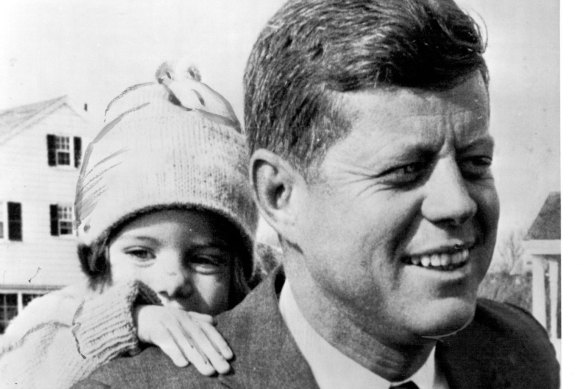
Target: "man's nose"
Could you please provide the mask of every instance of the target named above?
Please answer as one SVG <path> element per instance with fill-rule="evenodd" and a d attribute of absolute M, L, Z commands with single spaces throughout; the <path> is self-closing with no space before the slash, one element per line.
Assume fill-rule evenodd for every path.
<path fill-rule="evenodd" d="M 163 302 L 171 302 L 171 301 L 183 298 L 188 297 L 193 293 L 194 289 L 189 269 L 184 265 L 184 260 L 180 254 L 176 253 L 166 253 L 163 259 L 161 269 L 159 276 L 161 278 L 157 292 L 164 299 L 169 300 Z"/>
<path fill-rule="evenodd" d="M 468 185 L 461 173 L 458 164 L 454 158 L 449 157 L 441 159 L 437 162 L 433 171 L 426 184 L 426 193 L 422 207 L 422 213 L 425 218 L 437 224 L 450 225 L 455 226 L 463 224 L 477 213 L 477 205 L 470 193 L 467 186 Z"/>

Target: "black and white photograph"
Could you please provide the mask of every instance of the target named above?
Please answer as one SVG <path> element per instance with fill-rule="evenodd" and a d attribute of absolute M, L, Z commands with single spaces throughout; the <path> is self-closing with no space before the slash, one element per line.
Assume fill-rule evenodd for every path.
<path fill-rule="evenodd" d="M 567 249 L 561 204 L 565 189 L 564 135 L 577 129 L 565 113 L 575 100 L 564 93 L 575 87 L 559 64 L 578 66 L 563 56 L 567 47 L 578 47 L 564 21 L 564 3 L 557 0 L 83 0 L 5 0 L 0 3 L 0 388 L 365 388 L 440 389 L 471 388 L 560 388 L 577 386 L 573 367 L 579 345 L 562 337 L 566 326 L 577 326 L 577 306 L 565 304 L 567 294 L 577 299 L 578 291 L 566 288 L 566 278 L 577 277 L 577 269 L 562 270 L 562 254 Z M 569 164 L 572 184 L 577 176 L 578 161 Z"/>

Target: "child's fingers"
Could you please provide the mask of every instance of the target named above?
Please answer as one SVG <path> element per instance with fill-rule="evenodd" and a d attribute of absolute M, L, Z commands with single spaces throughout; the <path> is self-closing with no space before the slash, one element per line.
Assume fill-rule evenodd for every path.
<path fill-rule="evenodd" d="M 215 367 L 214 367 L 198 348 L 197 344 L 191 344 L 187 341 L 179 343 L 184 354 L 190 363 L 202 374 L 208 376 L 213 375 L 216 371 Z"/>
<path fill-rule="evenodd" d="M 230 371 L 230 365 L 216 349 L 208 338 L 205 331 L 202 330 L 201 326 L 207 326 L 211 327 L 211 325 L 204 323 L 196 323 L 196 322 L 184 327 L 186 335 L 190 337 L 190 342 L 193 347 L 191 347 L 192 350 L 201 353 L 203 357 L 207 359 L 219 374 L 224 374 Z"/>
<path fill-rule="evenodd" d="M 215 373 L 216 370 L 206 357 L 204 353 L 199 350 L 197 343 L 193 341 L 191 337 L 181 324 L 178 322 L 171 325 L 170 333 L 172 336 L 174 345 L 180 351 L 182 356 L 190 362 L 201 374 L 209 376 Z"/>
<path fill-rule="evenodd" d="M 175 340 L 174 336 L 172 336 L 171 332 L 167 330 L 166 334 L 164 335 L 164 339 L 160 339 L 156 344 L 168 357 L 170 357 L 174 364 L 179 367 L 184 367 L 188 365 L 189 361 L 184 357 L 183 353 L 178 346 Z"/>
<path fill-rule="evenodd" d="M 233 353 L 231 349 L 223 337 L 214 326 L 208 325 L 202 325 L 201 327 L 204 332 L 209 340 L 217 351 L 219 351 L 223 358 L 229 360 L 233 358 Z"/>
<path fill-rule="evenodd" d="M 196 312 L 192 311 L 191 311 L 187 313 L 196 320 L 200 321 L 201 322 L 206 322 L 210 324 L 215 324 L 215 320 L 213 316 Z"/>

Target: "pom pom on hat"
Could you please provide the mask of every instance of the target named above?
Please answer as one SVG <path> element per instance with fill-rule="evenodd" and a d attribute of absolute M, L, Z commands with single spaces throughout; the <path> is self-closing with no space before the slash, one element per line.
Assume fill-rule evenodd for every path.
<path fill-rule="evenodd" d="M 104 127 L 87 148 L 77 185 L 75 208 L 78 235 L 81 241 L 88 245 L 108 235 L 111 230 L 133 217 L 149 210 L 178 207 L 210 210 L 225 217 L 238 228 L 249 250 L 252 250 L 257 221 L 257 211 L 248 182 L 247 167 L 249 153 L 238 121 L 230 104 L 218 93 L 201 81 L 200 71 L 193 65 L 164 63 L 156 73 L 157 81 L 133 86 L 127 89 L 107 106 Z"/>
<path fill-rule="evenodd" d="M 160 65 L 155 74 L 156 81 L 168 91 L 168 98 L 171 103 L 186 110 L 197 110 L 202 113 L 213 116 L 217 119 L 225 121 L 239 132 L 242 132 L 239 122 L 229 102 L 221 95 L 207 85 L 201 82 L 201 74 L 197 67 L 191 62 L 180 60 L 181 61 L 165 62 Z M 143 104 L 150 103 L 150 95 L 148 87 L 159 89 L 155 83 L 146 83 L 133 86 L 127 89 L 109 103 L 106 109 L 106 122 L 119 116 L 123 113 L 136 108 Z"/>
<path fill-rule="evenodd" d="M 183 59 L 173 62 L 165 62 L 160 65 L 155 74 L 156 79 L 159 83 L 164 84 L 165 80 L 169 80 L 176 79 L 176 73 L 182 73 L 184 78 L 189 79 L 189 78 L 195 81 L 201 82 L 202 78 L 199 70 L 193 62 Z"/>

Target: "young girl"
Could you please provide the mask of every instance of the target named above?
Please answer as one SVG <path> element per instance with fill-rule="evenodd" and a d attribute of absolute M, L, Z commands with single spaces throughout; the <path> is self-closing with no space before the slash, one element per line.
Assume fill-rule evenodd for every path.
<path fill-rule="evenodd" d="M 142 343 L 156 344 L 180 367 L 192 363 L 204 374 L 227 373 L 232 352 L 213 325 L 212 316 L 232 307 L 241 301 L 248 291 L 247 281 L 253 269 L 253 238 L 257 222 L 257 213 L 247 181 L 247 148 L 237 120 L 229 103 L 201 81 L 195 67 L 179 68 L 163 65 L 157 73 L 158 82 L 132 86 L 112 101 L 106 111 L 106 125 L 86 150 L 77 186 L 75 207 L 81 268 L 88 277 L 87 284 L 72 286 L 36 299 L 11 323 L 0 342 L 0 387 L 67 388 L 113 358 L 139 352 Z"/>

